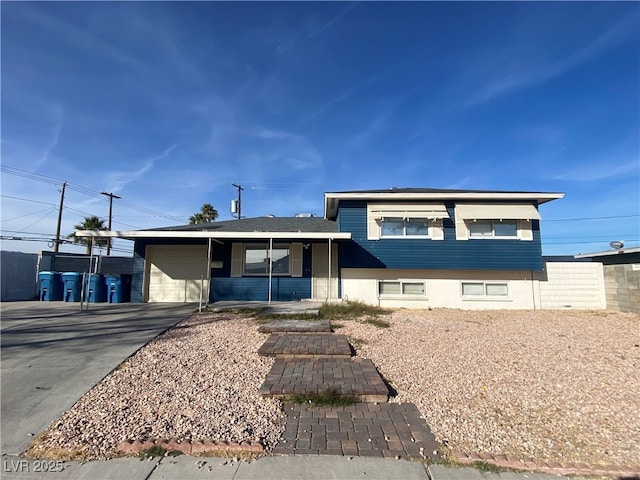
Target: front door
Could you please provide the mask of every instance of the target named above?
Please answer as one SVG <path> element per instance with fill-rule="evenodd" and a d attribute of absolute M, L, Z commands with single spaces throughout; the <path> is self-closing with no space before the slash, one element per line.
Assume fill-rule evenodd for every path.
<path fill-rule="evenodd" d="M 328 257 L 329 245 L 326 243 L 312 243 L 312 298 L 319 300 L 324 300 L 330 297 L 334 299 L 338 298 L 338 257 L 337 244 L 332 243 L 331 248 L 332 255 L 331 272 L 331 278 L 329 281 L 329 266 Z M 331 289 L 329 296 L 329 284 Z"/>

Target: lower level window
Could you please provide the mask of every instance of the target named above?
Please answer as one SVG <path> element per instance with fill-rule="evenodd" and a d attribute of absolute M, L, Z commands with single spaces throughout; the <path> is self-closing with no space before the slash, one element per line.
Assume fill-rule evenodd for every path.
<path fill-rule="evenodd" d="M 501 297 L 508 296 L 508 284 L 506 283 L 473 282 L 462 282 L 462 293 L 463 297 L 489 297 L 496 296 Z"/>
<path fill-rule="evenodd" d="M 379 296 L 425 296 L 426 293 L 425 282 L 405 281 L 379 281 L 378 287 L 379 287 Z"/>

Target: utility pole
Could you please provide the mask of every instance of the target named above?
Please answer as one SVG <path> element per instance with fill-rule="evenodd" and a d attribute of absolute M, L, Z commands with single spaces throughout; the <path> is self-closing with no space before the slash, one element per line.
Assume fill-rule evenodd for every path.
<path fill-rule="evenodd" d="M 62 213 L 63 208 L 65 191 L 66 187 L 66 181 L 64 181 L 62 187 L 59 208 L 57 223 L 56 238 L 54 246 L 54 252 L 58 253 L 60 242 L 61 244 L 60 236 Z"/>
<path fill-rule="evenodd" d="M 109 197 L 109 210 L 108 227 L 109 231 L 111 231 L 112 225 L 112 206 L 113 198 L 115 198 L 120 199 L 121 197 L 114 194 L 113 193 L 101 192 L 101 194 L 102 194 Z M 107 251 L 107 256 L 109 256 L 111 251 L 111 237 L 108 238 Z"/>
<path fill-rule="evenodd" d="M 241 193 L 244 189 L 243 187 L 234 183 L 232 183 L 232 187 L 233 185 L 238 191 L 238 204 L 237 219 L 241 219 Z"/>

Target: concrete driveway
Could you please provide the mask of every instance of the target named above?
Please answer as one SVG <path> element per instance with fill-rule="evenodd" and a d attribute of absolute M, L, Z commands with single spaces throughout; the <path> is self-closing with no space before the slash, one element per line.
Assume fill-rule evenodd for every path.
<path fill-rule="evenodd" d="M 1 454 L 16 455 L 24 451 L 35 435 L 39 433 L 124 360 L 156 336 L 193 312 L 197 305 L 189 304 L 90 304 L 88 311 L 80 311 L 79 303 L 47 302 L 5 302 L 0 305 L 1 329 Z"/>

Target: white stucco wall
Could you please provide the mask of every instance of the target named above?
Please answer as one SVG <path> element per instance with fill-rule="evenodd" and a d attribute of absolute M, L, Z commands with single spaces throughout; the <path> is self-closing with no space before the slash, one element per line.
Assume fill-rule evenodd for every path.
<path fill-rule="evenodd" d="M 385 307 L 398 307 L 422 309 L 429 308 L 489 309 L 528 309 L 539 308 L 535 285 L 530 271 L 512 271 L 422 270 L 364 269 L 342 269 L 342 298 L 346 300 L 361 301 L 365 303 Z M 422 298 L 385 298 L 378 295 L 378 280 L 424 280 L 426 284 L 426 296 Z M 465 281 L 508 282 L 509 294 L 506 298 L 490 298 L 476 299 L 462 298 L 461 283 Z"/>
<path fill-rule="evenodd" d="M 603 268 L 601 263 L 591 262 L 546 262 L 544 272 L 518 271 L 419 270 L 367 269 L 342 269 L 342 298 L 385 307 L 423 309 L 429 308 L 488 309 L 605 309 L 606 305 Z M 387 297 L 378 295 L 378 280 L 415 280 L 424 281 L 426 286 L 426 295 L 422 297 Z M 509 295 L 505 297 L 466 298 L 462 296 L 461 285 L 464 281 L 477 282 L 507 282 Z"/>

